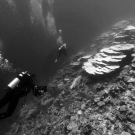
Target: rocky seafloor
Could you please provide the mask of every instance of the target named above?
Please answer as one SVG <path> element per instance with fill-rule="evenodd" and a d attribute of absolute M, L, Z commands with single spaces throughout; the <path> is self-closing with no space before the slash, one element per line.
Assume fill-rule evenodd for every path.
<path fill-rule="evenodd" d="M 16 121 L 11 127 L 11 129 L 4 135 L 134 135 L 135 133 L 135 57 L 135 19 L 131 19 L 129 20 L 124 20 L 118 23 L 111 27 L 109 31 L 94 39 L 93 44 L 83 50 L 70 58 L 70 62 L 63 68 L 58 71 L 55 76 L 52 77 L 48 85 L 48 92 L 44 95 L 40 97 L 36 98 L 20 110 L 19 117 Z"/>

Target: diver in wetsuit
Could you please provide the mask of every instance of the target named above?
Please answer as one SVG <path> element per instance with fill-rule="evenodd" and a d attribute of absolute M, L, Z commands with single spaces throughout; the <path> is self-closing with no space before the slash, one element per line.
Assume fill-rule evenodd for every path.
<path fill-rule="evenodd" d="M 66 56 L 67 55 L 66 44 L 63 44 L 58 50 L 58 54 L 56 59 L 55 62 L 56 63 L 62 54 Z"/>
<path fill-rule="evenodd" d="M 8 103 L 9 103 L 8 108 L 6 112 L 0 114 L 0 120 L 11 116 L 13 113 L 15 109 L 16 108 L 19 101 L 20 97 L 24 97 L 25 96 L 32 90 L 33 95 L 38 96 L 43 94 L 39 92 L 40 88 L 39 90 L 40 87 L 39 86 L 35 86 L 35 74 L 28 73 L 27 71 L 23 72 L 22 72 L 18 74 L 14 80 L 10 82 L 6 88 L 5 87 L 6 92 L 5 96 L 0 100 L 0 109 Z M 47 87 L 44 87 L 44 89 L 42 88 L 45 93 L 47 91 Z"/>

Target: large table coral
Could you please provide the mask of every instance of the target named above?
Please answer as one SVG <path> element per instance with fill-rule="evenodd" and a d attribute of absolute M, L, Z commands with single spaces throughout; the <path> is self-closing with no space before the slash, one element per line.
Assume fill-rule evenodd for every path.
<path fill-rule="evenodd" d="M 116 70 L 116 69 L 120 68 L 122 62 L 124 58 L 126 58 L 130 53 L 130 56 L 131 56 L 132 53 L 134 53 L 135 45 L 133 44 L 120 44 L 118 45 L 114 45 L 108 48 L 101 49 L 93 58 L 89 58 L 87 62 L 84 62 L 83 66 L 82 68 L 88 73 L 92 75 L 97 75 L 102 74 L 102 75 L 106 73 L 109 73 Z M 128 60 L 131 61 L 132 57 L 130 57 L 129 58 Z"/>

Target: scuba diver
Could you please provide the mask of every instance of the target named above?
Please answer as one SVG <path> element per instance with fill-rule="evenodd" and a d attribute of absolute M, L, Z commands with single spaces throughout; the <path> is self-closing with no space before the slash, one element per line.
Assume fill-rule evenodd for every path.
<path fill-rule="evenodd" d="M 55 63 L 56 63 L 62 54 L 66 56 L 67 55 L 66 44 L 63 44 L 60 48 L 59 46 L 58 52 L 57 59 L 56 57 Z"/>
<path fill-rule="evenodd" d="M 11 116 L 16 108 L 19 101 L 20 97 L 24 97 L 24 96 L 26 97 L 28 93 L 32 90 L 33 95 L 37 97 L 38 96 L 43 95 L 47 90 L 47 86 L 35 86 L 35 74 L 30 73 L 27 71 L 23 72 L 22 72 L 17 75 L 15 79 L 14 79 L 9 83 L 5 89 L 6 93 L 4 97 L 0 100 L 0 109 L 8 103 L 9 103 L 8 108 L 6 112 L 0 114 L 0 120 Z"/>

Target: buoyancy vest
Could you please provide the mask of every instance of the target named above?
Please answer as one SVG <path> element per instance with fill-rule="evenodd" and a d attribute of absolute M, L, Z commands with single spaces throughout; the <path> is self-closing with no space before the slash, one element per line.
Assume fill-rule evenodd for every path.
<path fill-rule="evenodd" d="M 23 73 L 18 74 L 15 79 L 12 80 L 8 85 L 8 87 L 12 88 L 10 89 L 16 89 L 14 88 L 19 87 L 21 89 L 27 85 L 28 85 L 31 80 L 32 82 L 32 79 L 30 75 L 25 72 L 21 72 Z"/>

